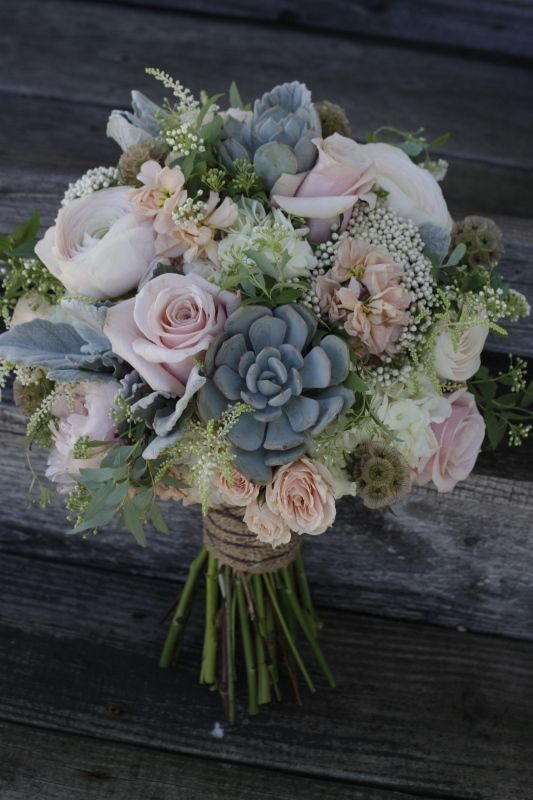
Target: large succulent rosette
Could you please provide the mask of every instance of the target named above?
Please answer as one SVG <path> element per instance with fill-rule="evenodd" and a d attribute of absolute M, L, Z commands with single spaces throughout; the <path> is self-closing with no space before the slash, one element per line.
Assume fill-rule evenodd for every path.
<path fill-rule="evenodd" d="M 304 454 L 313 452 L 313 441 L 336 417 L 354 403 L 354 393 L 343 385 L 350 370 L 350 355 L 346 342 L 334 335 L 326 335 L 316 345 L 313 340 L 317 330 L 316 318 L 301 305 L 282 305 L 273 309 L 263 306 L 242 306 L 228 318 L 223 331 L 211 345 L 206 356 L 205 369 L 208 379 L 198 394 L 198 410 L 201 418 L 207 420 L 219 417 L 229 404 L 243 402 L 254 409 L 240 416 L 228 435 L 234 450 L 236 468 L 249 479 L 264 485 L 271 480 L 273 467 L 291 463 Z"/>

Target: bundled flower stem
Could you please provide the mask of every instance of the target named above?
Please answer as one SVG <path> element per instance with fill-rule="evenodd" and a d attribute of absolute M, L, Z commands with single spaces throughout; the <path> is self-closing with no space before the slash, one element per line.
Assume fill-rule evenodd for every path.
<path fill-rule="evenodd" d="M 237 644 L 241 646 L 248 695 L 247 710 L 250 715 L 257 714 L 260 706 L 281 698 L 280 681 L 281 665 L 285 666 L 291 680 L 297 701 L 301 704 L 298 675 L 302 677 L 310 692 L 315 692 L 315 685 L 301 653 L 298 640 L 301 635 L 306 639 L 329 685 L 335 687 L 335 679 L 318 642 L 317 633 L 320 626 L 314 609 L 301 555 L 297 549 L 290 562 L 274 570 L 255 573 L 224 563 L 204 546 L 192 563 L 168 630 L 160 661 L 161 667 L 169 667 L 177 653 L 194 596 L 203 578 L 205 599 L 205 620 L 200 682 L 217 689 L 221 695 L 228 720 L 234 723 L 236 705 L 235 690 L 239 661 L 236 656 Z"/>

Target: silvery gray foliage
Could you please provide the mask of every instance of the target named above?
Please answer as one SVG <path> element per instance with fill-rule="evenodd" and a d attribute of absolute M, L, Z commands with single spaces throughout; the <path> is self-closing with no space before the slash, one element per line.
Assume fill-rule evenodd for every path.
<path fill-rule="evenodd" d="M 241 121 L 227 115 L 224 126 L 227 137 L 221 144 L 219 153 L 222 163 L 231 171 L 233 160 L 242 159 L 253 162 L 257 173 L 270 189 L 282 173 L 294 174 L 308 170 L 314 165 L 318 152 L 311 139 L 321 136 L 321 126 L 319 117 L 311 100 L 311 93 L 304 84 L 295 81 L 277 86 L 255 101 L 252 117 Z"/>
<path fill-rule="evenodd" d="M 354 396 L 351 390 L 342 385 L 349 373 L 350 363 L 348 345 L 336 335 L 326 335 L 316 347 L 311 344 L 318 326 L 312 313 L 300 305 L 281 305 L 272 310 L 264 306 L 242 305 L 228 318 L 223 331 L 210 345 L 204 366 L 208 381 L 198 391 L 198 414 L 203 421 L 219 417 L 229 405 L 240 402 L 250 405 L 254 410 L 241 415 L 228 435 L 235 453 L 235 467 L 248 478 L 258 483 L 268 483 L 272 477 L 272 467 L 288 463 L 313 450 L 313 438 L 319 434 L 341 413 L 353 405 Z"/>
<path fill-rule="evenodd" d="M 419 232 L 425 246 L 423 251 L 426 256 L 435 255 L 442 262 L 446 256 L 449 250 L 451 241 L 451 235 L 445 229 L 440 226 L 430 222 L 425 222 L 419 228 Z"/>
<path fill-rule="evenodd" d="M 54 322 L 42 319 L 36 319 L 17 325 L 0 335 L 0 357 L 7 361 L 26 366 L 39 366 L 48 370 L 48 376 L 51 380 L 73 382 L 82 380 L 119 378 L 124 375 L 125 369 L 118 358 L 112 352 L 110 343 L 101 330 L 87 323 L 74 325 L 67 322 Z"/>
<path fill-rule="evenodd" d="M 129 147 L 142 141 L 156 138 L 160 132 L 160 125 L 156 117 L 157 112 L 162 109 L 139 91 L 134 90 L 131 94 L 133 112 L 118 110 L 113 110 L 108 120 L 106 135 L 114 139 L 124 152 Z"/>

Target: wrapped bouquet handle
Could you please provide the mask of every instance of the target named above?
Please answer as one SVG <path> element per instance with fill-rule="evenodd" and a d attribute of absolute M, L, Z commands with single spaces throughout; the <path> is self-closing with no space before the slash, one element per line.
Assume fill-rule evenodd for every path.
<path fill-rule="evenodd" d="M 239 665 L 236 655 L 237 642 L 241 643 L 248 690 L 248 713 L 257 714 L 260 705 L 270 702 L 273 697 L 281 699 L 280 674 L 283 669 L 288 673 L 297 701 L 301 703 L 299 680 L 300 676 L 311 692 L 315 692 L 315 685 L 300 653 L 298 641 L 303 636 L 307 641 L 330 686 L 335 686 L 335 680 L 319 645 L 317 636 L 320 624 L 313 605 L 301 554 L 301 538 L 294 533 L 289 542 L 275 548 L 262 542 L 247 527 L 243 520 L 243 512 L 238 508 L 223 507 L 210 510 L 204 520 L 202 548 L 191 566 L 179 600 L 172 617 L 160 660 L 161 667 L 169 667 L 177 653 L 195 593 L 203 578 L 205 586 L 205 616 L 204 639 L 200 675 L 200 681 L 216 688 L 221 695 L 229 722 L 235 721 L 235 683 Z"/>

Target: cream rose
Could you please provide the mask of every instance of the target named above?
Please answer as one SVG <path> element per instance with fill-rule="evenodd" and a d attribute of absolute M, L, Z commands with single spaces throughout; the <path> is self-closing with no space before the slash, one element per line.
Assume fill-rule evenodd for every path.
<path fill-rule="evenodd" d="M 239 305 L 239 295 L 224 291 L 195 274 L 183 275 L 170 273 L 159 276 L 146 283 L 135 298 L 121 302 L 109 309 L 104 328 L 114 351 L 132 366 L 154 391 L 164 391 L 180 396 L 184 394 L 186 382 L 197 357 L 204 354 L 215 335 L 221 331 L 228 316 Z"/>
<path fill-rule="evenodd" d="M 133 213 L 128 197 L 130 189 L 126 187 L 115 187 L 94 192 L 84 197 L 73 200 L 60 210 L 54 226 L 48 229 L 44 237 L 36 246 L 35 252 L 52 274 L 73 294 L 80 294 L 99 299 L 115 298 L 135 288 L 155 256 L 155 237 L 151 222 L 139 223 Z"/>
<path fill-rule="evenodd" d="M 461 382 L 465 381 L 474 375 L 480 367 L 481 361 L 480 357 L 489 331 L 487 327 L 478 325 L 468 329 L 462 333 L 457 343 L 453 342 L 452 337 L 448 331 L 443 331 L 438 334 L 435 343 L 435 366 L 437 375 L 440 379 Z"/>
<path fill-rule="evenodd" d="M 338 222 L 343 214 L 346 218 L 360 199 L 375 202 L 375 196 L 372 192 L 372 187 L 375 181 L 375 169 L 371 160 L 365 153 L 364 148 L 353 140 L 336 133 L 324 139 L 312 139 L 318 150 L 318 159 L 315 165 L 309 172 L 296 175 L 282 175 L 272 189 L 272 200 L 286 212 L 309 219 L 310 237 L 313 242 L 322 242 L 329 238 L 332 224 Z"/>
<path fill-rule="evenodd" d="M 255 533 L 260 541 L 271 544 L 274 548 L 282 544 L 288 543 L 291 538 L 291 530 L 287 524 L 280 515 L 271 510 L 266 504 L 260 505 L 256 501 L 252 501 L 246 508 L 243 519 L 244 522 L 252 533 Z"/>
<path fill-rule="evenodd" d="M 429 172 L 413 163 L 407 154 L 399 148 L 385 143 L 370 143 L 362 146 L 363 153 L 374 163 L 376 172 L 375 182 L 389 193 L 385 203 L 390 209 L 402 217 L 410 219 L 418 226 L 429 221 L 450 233 L 453 222 L 449 213 L 439 184 Z"/>
<path fill-rule="evenodd" d="M 232 480 L 230 481 L 220 472 L 215 484 L 215 491 L 220 495 L 222 502 L 228 505 L 240 507 L 248 506 L 252 502 L 256 500 L 259 492 L 259 487 L 250 481 L 232 466 L 231 471 Z"/>
<path fill-rule="evenodd" d="M 265 498 L 268 508 L 283 519 L 292 531 L 299 533 L 320 534 L 333 524 L 336 514 L 333 478 L 325 466 L 306 458 L 302 458 L 278 469 L 273 481 L 266 488 Z"/>

